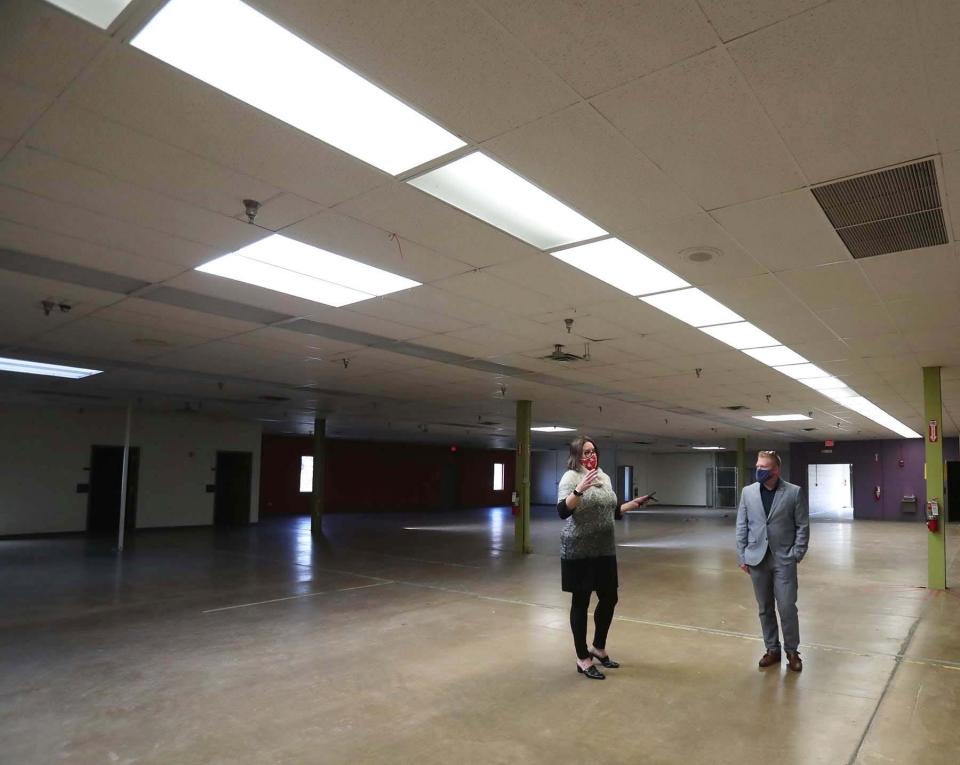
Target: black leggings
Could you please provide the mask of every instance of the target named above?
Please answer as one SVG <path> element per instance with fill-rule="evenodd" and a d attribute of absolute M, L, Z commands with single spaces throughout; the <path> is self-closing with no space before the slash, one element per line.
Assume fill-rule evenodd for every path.
<path fill-rule="evenodd" d="M 572 598 L 570 614 L 570 622 L 578 659 L 586 659 L 590 657 L 587 641 L 587 633 L 588 611 L 591 595 L 590 591 L 572 592 Z M 608 631 L 612 622 L 615 607 L 618 601 L 617 590 L 597 591 L 598 601 L 594 614 L 595 632 L 593 646 L 604 650 Z"/>

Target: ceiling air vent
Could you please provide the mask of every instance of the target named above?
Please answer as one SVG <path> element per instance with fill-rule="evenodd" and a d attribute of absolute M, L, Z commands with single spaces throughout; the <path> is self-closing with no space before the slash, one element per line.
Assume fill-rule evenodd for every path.
<path fill-rule="evenodd" d="M 724 408 L 731 411 L 739 411 L 748 409 L 749 407 L 742 405 L 732 405 L 726 406 Z"/>
<path fill-rule="evenodd" d="M 814 196 L 854 259 L 944 244 L 948 241 L 934 164 L 931 159 L 812 188 Z"/>

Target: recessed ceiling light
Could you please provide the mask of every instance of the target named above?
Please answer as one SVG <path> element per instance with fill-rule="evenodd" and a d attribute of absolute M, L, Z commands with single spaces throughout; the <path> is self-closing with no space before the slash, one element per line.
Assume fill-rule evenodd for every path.
<path fill-rule="evenodd" d="M 743 318 L 697 288 L 691 288 L 642 297 L 641 300 L 671 315 L 680 320 L 699 328 L 706 326 L 743 321 Z"/>
<path fill-rule="evenodd" d="M 801 414 L 781 414 L 779 415 L 756 415 L 752 417 L 762 421 L 771 422 L 807 421 L 812 419 L 811 417 Z"/>
<path fill-rule="evenodd" d="M 411 180 L 410 184 L 464 211 L 541 249 L 545 250 L 604 236 L 608 233 L 580 214 L 481 152 L 475 152 Z"/>
<path fill-rule="evenodd" d="M 50 3 L 70 13 L 103 29 L 107 29 L 132 0 L 46 0 Z"/>
<path fill-rule="evenodd" d="M 199 266 L 196 270 L 236 280 L 332 306 L 338 307 L 418 286 L 420 283 L 275 233 L 237 251 Z"/>
<path fill-rule="evenodd" d="M 725 448 L 720 446 L 692 446 L 692 449 L 696 450 L 713 451 L 725 450 Z"/>
<path fill-rule="evenodd" d="M 799 364 L 805 364 L 808 360 L 789 348 L 781 345 L 777 346 L 761 348 L 743 349 L 744 353 L 769 366 L 774 367 Z"/>
<path fill-rule="evenodd" d="M 779 372 L 797 380 L 801 380 L 820 377 L 830 377 L 829 373 L 814 365 L 809 363 L 802 363 L 790 365 L 773 367 Z"/>
<path fill-rule="evenodd" d="M 688 283 L 652 259 L 618 239 L 611 238 L 551 253 L 555 257 L 633 296 L 637 296 L 689 287 Z"/>
<path fill-rule="evenodd" d="M 753 349 L 768 346 L 776 346 L 780 345 L 779 341 L 749 322 L 740 322 L 700 328 L 702 331 L 723 342 L 739 350 L 746 349 Z"/>
<path fill-rule="evenodd" d="M 465 145 L 463 141 L 240 0 L 170 0 L 130 44 L 232 96 L 362 160 L 394 175 L 446 154 Z"/>
<path fill-rule="evenodd" d="M 100 374 L 102 370 L 89 369 L 10 358 L 0 358 L 0 371 L 58 377 L 73 379 L 78 379 Z"/>
<path fill-rule="evenodd" d="M 574 428 L 558 426 L 541 426 L 529 428 L 531 431 L 552 433 L 559 432 L 573 432 L 577 429 Z"/>

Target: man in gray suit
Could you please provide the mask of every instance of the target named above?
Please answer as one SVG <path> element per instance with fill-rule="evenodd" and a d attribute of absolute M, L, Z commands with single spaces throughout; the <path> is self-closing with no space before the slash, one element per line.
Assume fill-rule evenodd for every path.
<path fill-rule="evenodd" d="M 797 673 L 803 670 L 799 651 L 799 627 L 796 603 L 798 586 L 797 565 L 807 552 L 809 536 L 809 513 L 801 487 L 780 479 L 781 457 L 774 451 L 760 451 L 756 463 L 756 483 L 746 486 L 741 494 L 736 525 L 736 549 L 740 568 L 750 574 L 758 606 L 766 652 L 759 662 L 759 668 L 781 664 L 781 647 L 776 613 L 778 610 L 789 668 Z"/>

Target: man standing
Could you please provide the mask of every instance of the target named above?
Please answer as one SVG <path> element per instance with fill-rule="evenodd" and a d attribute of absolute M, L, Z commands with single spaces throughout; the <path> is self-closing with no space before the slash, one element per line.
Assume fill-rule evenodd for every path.
<path fill-rule="evenodd" d="M 807 552 L 809 536 L 809 513 L 801 487 L 780 479 L 781 459 L 775 451 L 760 451 L 756 463 L 756 483 L 746 486 L 742 492 L 738 510 L 736 529 L 736 549 L 740 568 L 750 574 L 758 606 L 766 652 L 759 662 L 759 668 L 781 664 L 781 646 L 776 612 L 778 611 L 789 668 L 797 673 L 803 670 L 799 651 L 799 627 L 796 603 L 798 586 L 797 565 Z"/>

